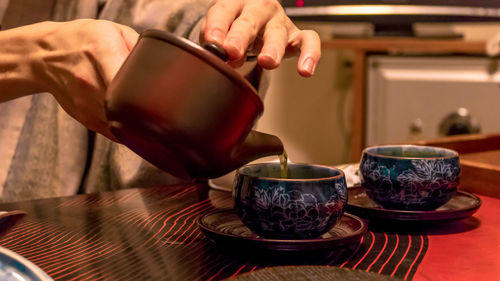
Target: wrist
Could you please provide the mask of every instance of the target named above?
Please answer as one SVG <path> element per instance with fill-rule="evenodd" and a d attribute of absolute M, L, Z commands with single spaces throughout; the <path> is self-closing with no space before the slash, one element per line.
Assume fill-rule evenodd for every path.
<path fill-rule="evenodd" d="M 22 27 L 1 31 L 0 34 L 0 102 L 23 96 L 46 91 L 46 88 L 41 81 L 36 65 L 36 61 L 40 54 L 40 49 L 37 42 L 43 35 L 30 28 Z"/>

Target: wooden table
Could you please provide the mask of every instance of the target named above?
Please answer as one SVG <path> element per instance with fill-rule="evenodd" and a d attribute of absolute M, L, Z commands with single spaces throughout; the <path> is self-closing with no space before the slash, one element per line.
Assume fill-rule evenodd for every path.
<path fill-rule="evenodd" d="M 500 199 L 482 196 L 483 205 L 473 217 L 464 220 L 442 224 L 412 228 L 395 228 L 393 223 L 390 229 L 383 225 L 371 225 L 361 242 L 345 249 L 327 250 L 317 253 L 302 253 L 268 254 L 254 249 L 254 253 L 220 245 L 206 239 L 197 226 L 196 220 L 202 215 L 215 209 L 232 207 L 231 193 L 211 189 L 205 184 L 195 184 L 124 190 L 105 193 L 27 201 L 0 205 L 1 210 L 21 209 L 28 211 L 28 216 L 0 240 L 0 245 L 16 252 L 36 264 L 56 280 L 219 280 L 268 267 L 283 265 L 295 266 L 308 265 L 328 266 L 374 272 L 378 276 L 391 276 L 406 280 L 493 280 L 500 275 L 500 253 L 498 249 L 500 233 Z"/>
<path fill-rule="evenodd" d="M 350 158 L 352 162 L 358 162 L 365 144 L 366 100 L 366 59 L 370 54 L 379 53 L 401 55 L 426 55 L 430 54 L 434 55 L 438 54 L 447 55 L 485 55 L 485 42 L 471 41 L 466 41 L 459 39 L 447 39 L 443 40 L 410 38 L 402 38 L 392 37 L 388 38 L 380 37 L 375 38 L 357 39 L 345 39 L 339 38 L 322 42 L 322 48 L 329 49 L 348 49 L 354 51 L 353 72 L 353 85 L 354 93 L 352 109 L 352 129 Z"/>

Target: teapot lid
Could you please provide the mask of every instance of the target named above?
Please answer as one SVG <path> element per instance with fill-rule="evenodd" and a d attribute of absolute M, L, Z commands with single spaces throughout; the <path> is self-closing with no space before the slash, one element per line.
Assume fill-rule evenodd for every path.
<path fill-rule="evenodd" d="M 189 40 L 161 30 L 150 29 L 141 33 L 140 37 L 147 37 L 157 39 L 176 46 L 196 56 L 222 73 L 235 83 L 240 86 L 245 94 L 247 94 L 259 109 L 259 113 L 263 111 L 263 104 L 255 89 L 250 82 L 225 63 L 225 61 L 212 52 Z"/>

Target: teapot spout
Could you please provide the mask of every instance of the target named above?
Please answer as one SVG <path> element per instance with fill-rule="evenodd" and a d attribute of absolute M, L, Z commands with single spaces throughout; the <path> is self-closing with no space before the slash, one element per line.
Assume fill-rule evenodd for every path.
<path fill-rule="evenodd" d="M 283 153 L 284 149 L 282 141 L 276 136 L 252 130 L 250 131 L 245 140 L 242 144 L 235 149 L 231 155 L 231 159 L 234 165 L 238 168 L 256 159 L 268 156 L 274 155 L 278 155 Z"/>

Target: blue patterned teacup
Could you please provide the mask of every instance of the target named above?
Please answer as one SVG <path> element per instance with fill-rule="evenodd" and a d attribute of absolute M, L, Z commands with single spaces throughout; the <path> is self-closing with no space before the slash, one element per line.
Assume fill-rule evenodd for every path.
<path fill-rule="evenodd" d="M 347 187 L 344 174 L 341 170 L 325 166 L 304 164 L 288 164 L 287 178 L 283 179 L 280 175 L 281 171 L 279 163 L 261 163 L 248 165 L 241 168 L 236 173 L 233 192 L 235 203 L 235 207 L 240 218 L 247 227 L 264 238 L 283 239 L 299 239 L 316 238 L 333 228 L 343 215 L 344 206 L 347 202 Z"/>
<path fill-rule="evenodd" d="M 368 196 L 376 203 L 387 209 L 410 210 L 433 210 L 448 202 L 456 192 L 459 181 L 460 169 L 458 152 L 448 149 L 426 146 L 404 145 L 371 146 L 362 152 L 362 158 L 360 163 L 361 183 Z"/>

